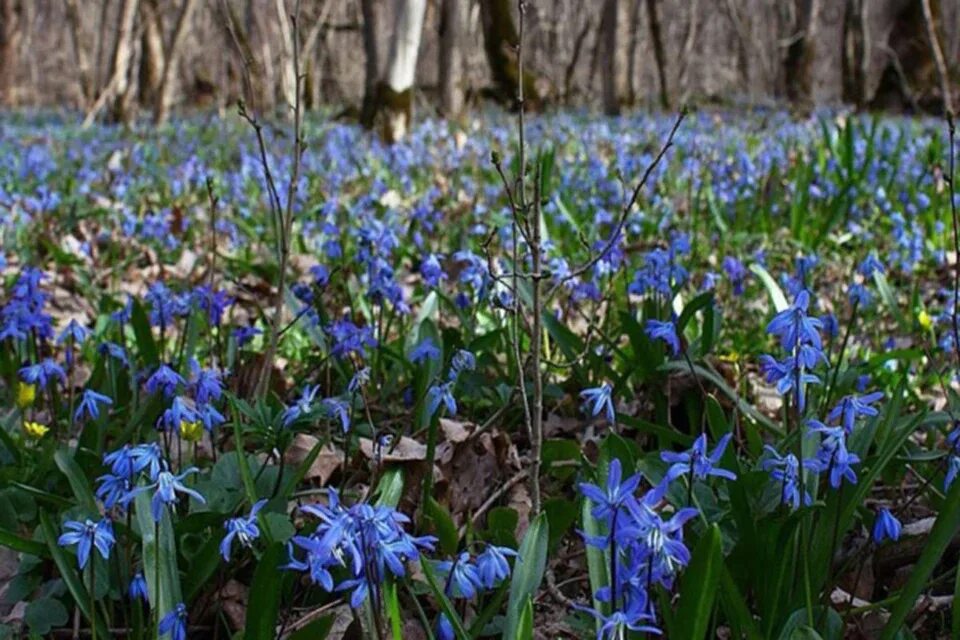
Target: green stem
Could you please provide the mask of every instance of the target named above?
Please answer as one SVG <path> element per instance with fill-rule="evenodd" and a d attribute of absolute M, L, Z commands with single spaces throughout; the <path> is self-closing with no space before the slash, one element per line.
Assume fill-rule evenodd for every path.
<path fill-rule="evenodd" d="M 97 640 L 97 626 L 95 621 L 96 613 L 96 593 L 95 570 L 95 554 L 91 554 L 89 566 L 90 594 L 90 619 L 92 640 Z"/>

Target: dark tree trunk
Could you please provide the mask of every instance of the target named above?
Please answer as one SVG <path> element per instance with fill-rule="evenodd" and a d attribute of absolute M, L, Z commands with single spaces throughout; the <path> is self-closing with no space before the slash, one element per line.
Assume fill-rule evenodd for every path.
<path fill-rule="evenodd" d="M 19 51 L 22 35 L 23 7 L 18 0 L 0 0 L 0 105 L 9 107 L 14 105 L 15 99 L 16 70 L 19 62 Z"/>
<path fill-rule="evenodd" d="M 469 5 L 467 0 L 442 0 L 439 30 L 439 82 L 441 111 L 446 116 L 456 116 L 462 110 L 464 99 L 463 55 L 462 44 L 464 36 L 466 15 Z"/>
<path fill-rule="evenodd" d="M 516 105 L 519 69 L 516 52 L 519 42 L 519 38 L 512 14 L 510 0 L 480 0 L 481 16 L 484 40 L 484 47 L 494 85 L 493 94 L 500 101 L 506 104 Z M 525 64 L 523 78 L 524 101 L 527 106 L 537 107 L 544 97 L 538 87 L 537 78 Z"/>
<path fill-rule="evenodd" d="M 365 59 L 365 76 L 364 95 L 361 110 L 360 120 L 365 127 L 369 128 L 373 126 L 377 108 L 377 97 L 380 75 L 380 56 L 377 35 L 380 29 L 380 24 L 377 0 L 361 0 L 361 6 L 363 21 L 363 39 Z"/>
<path fill-rule="evenodd" d="M 646 5 L 650 34 L 652 43 L 658 78 L 659 88 L 659 97 L 661 107 L 666 110 L 670 108 L 669 88 L 667 83 L 665 53 L 662 38 L 662 33 L 660 21 L 657 8 L 657 0 L 646 0 Z"/>

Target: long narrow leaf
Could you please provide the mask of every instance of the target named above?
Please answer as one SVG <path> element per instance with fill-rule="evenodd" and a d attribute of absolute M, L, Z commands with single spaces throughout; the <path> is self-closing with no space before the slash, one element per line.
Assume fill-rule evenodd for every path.
<path fill-rule="evenodd" d="M 511 583 L 504 629 L 504 637 L 509 638 L 517 637 L 522 610 L 528 598 L 533 596 L 541 583 L 544 574 L 549 540 L 549 526 L 545 514 L 541 513 L 530 525 L 518 550 L 518 559 L 515 565 Z"/>

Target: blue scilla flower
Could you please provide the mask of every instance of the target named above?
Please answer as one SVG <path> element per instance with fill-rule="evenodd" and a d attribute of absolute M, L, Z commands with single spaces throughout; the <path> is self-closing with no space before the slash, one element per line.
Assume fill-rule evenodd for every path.
<path fill-rule="evenodd" d="M 155 483 L 161 471 L 165 471 L 168 467 L 158 443 L 153 442 L 134 446 L 131 454 L 134 460 L 134 468 L 136 472 L 146 471 L 149 479 Z"/>
<path fill-rule="evenodd" d="M 642 478 L 641 474 L 637 473 L 624 480 L 622 478 L 622 467 L 619 459 L 614 458 L 610 463 L 605 487 L 583 482 L 578 485 L 581 493 L 594 504 L 591 513 L 596 519 L 606 523 L 609 529 L 614 516 L 626 508 L 628 502 L 635 499 L 634 494 Z"/>
<path fill-rule="evenodd" d="M 873 294 L 864 285 L 857 283 L 852 283 L 848 289 L 848 297 L 851 305 L 855 305 L 861 308 L 868 308 L 873 306 Z"/>
<path fill-rule="evenodd" d="M 122 476 L 111 474 L 106 474 L 97 478 L 97 482 L 99 485 L 96 490 L 96 497 L 101 500 L 107 509 L 111 509 L 118 506 L 125 510 L 136 494 L 136 492 L 130 476 Z"/>
<path fill-rule="evenodd" d="M 887 539 L 894 541 L 898 540 L 900 536 L 902 526 L 899 520 L 886 508 L 881 508 L 877 513 L 872 532 L 873 541 L 878 544 Z"/>
<path fill-rule="evenodd" d="M 237 327 L 233 330 L 232 334 L 237 343 L 237 347 L 242 347 L 251 341 L 252 341 L 255 336 L 263 333 L 262 329 L 252 326 L 240 326 L 242 327 Z"/>
<path fill-rule="evenodd" d="M 151 512 L 154 520 L 158 521 L 162 518 L 164 507 L 171 507 L 177 503 L 178 499 L 177 494 L 182 494 L 192 497 L 200 503 L 205 503 L 205 499 L 199 492 L 184 485 L 182 481 L 188 475 L 199 471 L 194 466 L 176 476 L 168 471 L 162 471 L 158 474 L 156 482 L 148 487 L 154 489 L 154 494 L 151 501 Z"/>
<path fill-rule="evenodd" d="M 517 553 L 513 549 L 488 544 L 482 553 L 477 556 L 476 561 L 477 572 L 482 586 L 487 589 L 493 589 L 503 580 L 510 576 L 510 566 L 506 557 L 516 557 Z"/>
<path fill-rule="evenodd" d="M 453 626 L 449 619 L 445 613 L 441 613 L 438 618 L 436 630 L 436 635 L 439 640 L 455 640 L 456 636 Z"/>
<path fill-rule="evenodd" d="M 366 357 L 367 349 L 377 347 L 377 342 L 370 327 L 359 327 L 346 318 L 329 325 L 328 330 L 332 342 L 331 355 L 340 358 L 345 358 L 355 354 L 361 357 Z"/>
<path fill-rule="evenodd" d="M 76 345 L 81 345 L 86 341 L 90 334 L 90 330 L 79 323 L 75 319 L 71 319 L 63 330 L 59 334 L 56 340 L 57 344 L 62 344 L 66 342 L 71 342 Z"/>
<path fill-rule="evenodd" d="M 873 417 L 878 415 L 878 409 L 872 405 L 883 397 L 883 393 L 878 391 L 863 395 L 848 395 L 842 398 L 838 404 L 829 412 L 827 419 L 832 422 L 840 421 L 848 435 L 852 433 L 856 419 L 863 417 Z"/>
<path fill-rule="evenodd" d="M 191 294 L 192 300 L 197 307 L 206 313 L 207 319 L 210 326 L 221 326 L 223 314 L 229 306 L 233 304 L 235 300 L 225 290 L 212 290 L 207 284 L 195 287 Z"/>
<path fill-rule="evenodd" d="M 159 620 L 158 631 L 161 637 L 169 635 L 170 640 L 187 640 L 187 633 L 188 611 L 185 603 L 178 603 L 173 610 L 167 613 Z"/>
<path fill-rule="evenodd" d="M 184 378 L 166 364 L 161 364 L 150 376 L 147 380 L 145 387 L 147 392 L 151 394 L 161 391 L 165 397 L 170 398 L 176 395 L 178 387 L 185 384 Z"/>
<path fill-rule="evenodd" d="M 784 396 L 794 391 L 800 411 L 804 411 L 806 399 L 806 387 L 811 384 L 820 384 L 820 379 L 816 375 L 805 371 L 799 358 L 789 357 L 782 362 L 769 355 L 763 354 L 760 358 L 760 370 L 768 383 L 775 383 L 778 393 Z"/>
<path fill-rule="evenodd" d="M 128 594 L 131 600 L 142 600 L 143 602 L 147 602 L 149 598 L 148 587 L 144 575 L 138 571 L 132 578 L 128 587 Z"/>
<path fill-rule="evenodd" d="M 598 387 L 585 389 L 580 393 L 580 397 L 583 398 L 590 414 L 595 417 L 603 410 L 609 423 L 615 423 L 616 419 L 616 414 L 614 404 L 612 398 L 612 386 L 608 383 L 604 382 Z"/>
<path fill-rule="evenodd" d="M 670 482 L 684 475 L 691 474 L 694 480 L 703 480 L 710 476 L 720 477 L 731 480 L 735 480 L 736 476 L 733 472 L 717 467 L 733 434 L 727 433 L 719 440 L 713 452 L 707 453 L 707 438 L 705 433 L 700 435 L 689 450 L 679 453 L 665 451 L 661 452 L 661 459 L 670 465 L 666 475 Z"/>
<path fill-rule="evenodd" d="M 771 478 L 780 485 L 780 498 L 781 504 L 786 504 L 795 509 L 799 507 L 802 502 L 806 507 L 812 503 L 812 499 L 808 492 L 800 487 L 800 462 L 792 453 L 782 457 L 771 445 L 765 445 L 765 450 L 772 456 L 762 463 L 762 468 L 770 472 Z M 819 471 L 819 465 L 816 460 L 805 459 L 803 463 L 804 468 L 815 473 Z"/>
<path fill-rule="evenodd" d="M 97 348 L 99 354 L 118 360 L 125 367 L 129 367 L 129 361 L 125 349 L 121 346 L 112 342 L 107 341 L 100 344 Z"/>
<path fill-rule="evenodd" d="M 323 400 L 321 405 L 324 410 L 325 414 L 331 418 L 339 421 L 343 432 L 346 433 L 350 430 L 351 422 L 351 407 L 349 402 L 343 398 L 331 397 Z"/>
<path fill-rule="evenodd" d="M 42 389 L 46 389 L 51 381 L 55 381 L 59 380 L 61 384 L 66 384 L 66 375 L 64 369 L 49 357 L 39 363 L 22 367 L 19 371 L 19 377 L 24 382 L 35 385 Z"/>
<path fill-rule="evenodd" d="M 161 416 L 158 423 L 163 429 L 169 432 L 179 432 L 181 424 L 185 422 L 189 423 L 196 422 L 198 418 L 195 410 L 183 396 L 177 396 L 172 401 L 170 407 L 165 410 Z"/>
<path fill-rule="evenodd" d="M 371 371 L 370 367 L 362 367 L 355 372 L 348 383 L 347 389 L 349 393 L 354 394 L 359 393 L 361 389 L 365 387 L 369 383 L 371 375 Z"/>
<path fill-rule="evenodd" d="M 722 264 L 723 269 L 731 283 L 734 295 L 739 296 L 743 295 L 745 282 L 749 274 L 747 270 L 741 261 L 735 257 L 728 255 L 723 259 Z"/>
<path fill-rule="evenodd" d="M 161 282 L 156 282 L 151 284 L 145 296 L 145 300 L 150 304 L 151 308 L 149 315 L 149 319 L 151 326 L 169 327 L 173 323 L 177 310 L 178 302 L 175 295 Z"/>
<path fill-rule="evenodd" d="M 224 423 L 226 419 L 217 409 L 213 404 L 206 403 L 197 405 L 195 413 L 197 418 L 207 432 L 212 433 L 216 427 Z"/>
<path fill-rule="evenodd" d="M 247 516 L 236 517 L 228 519 L 224 524 L 227 533 L 222 540 L 220 546 L 220 552 L 225 562 L 229 560 L 233 541 L 237 540 L 241 547 L 250 547 L 253 541 L 259 538 L 260 533 L 257 523 L 257 515 L 267 502 L 264 498 L 255 503 Z"/>
<path fill-rule="evenodd" d="M 432 338 L 428 336 L 418 343 L 410 353 L 409 360 L 413 363 L 418 364 L 426 360 L 431 360 L 435 361 L 439 359 L 441 355 L 441 351 Z"/>
<path fill-rule="evenodd" d="M 134 447 L 128 444 L 126 444 L 115 450 L 103 455 L 103 463 L 110 468 L 113 474 L 127 478 L 132 478 L 139 469 L 136 468 L 137 461 Z"/>
<path fill-rule="evenodd" d="M 944 481 L 944 491 L 948 491 L 955 480 L 958 474 L 960 474 L 960 458 L 956 455 L 951 455 L 948 460 L 948 463 Z"/>
<path fill-rule="evenodd" d="M 108 406 L 113 404 L 112 400 L 107 396 L 99 393 L 90 389 L 85 389 L 82 394 L 80 402 L 75 411 L 74 415 L 74 419 L 79 422 L 86 416 L 91 420 L 97 420 L 100 416 L 100 405 L 106 405 Z"/>
<path fill-rule="evenodd" d="M 807 422 L 808 429 L 811 435 L 818 433 L 822 435 L 821 443 L 815 458 L 819 472 L 829 471 L 829 482 L 834 489 L 838 488 L 844 478 L 852 484 L 856 484 L 857 477 L 852 465 L 858 464 L 860 460 L 858 455 L 847 450 L 846 441 L 846 433 L 842 427 L 829 427 L 818 421 L 812 419 Z"/>
<path fill-rule="evenodd" d="M 58 545 L 63 547 L 76 546 L 77 550 L 78 565 L 81 570 L 87 565 L 92 549 L 96 549 L 104 560 L 108 559 L 115 540 L 111 520 L 104 518 L 97 522 L 88 519 L 83 522 L 77 521 L 68 521 L 64 523 L 65 532 L 58 538 Z"/>
<path fill-rule="evenodd" d="M 319 387 L 316 385 L 307 385 L 303 390 L 300 397 L 296 402 L 285 409 L 281 417 L 283 426 L 288 427 L 301 417 L 310 413 Z"/>
<path fill-rule="evenodd" d="M 885 273 L 885 266 L 878 258 L 875 252 L 870 252 L 866 258 L 861 262 L 857 269 L 857 271 L 865 277 L 871 277 L 876 272 Z"/>
<path fill-rule="evenodd" d="M 448 373 L 448 380 L 452 381 L 458 378 L 463 372 L 476 370 L 476 357 L 472 352 L 462 349 L 460 349 L 452 356 L 450 370 Z"/>
<path fill-rule="evenodd" d="M 644 329 L 647 336 L 652 340 L 660 340 L 667 344 L 671 353 L 675 356 L 679 354 L 681 350 L 681 343 L 677 333 L 677 329 L 675 324 L 672 320 L 666 321 L 661 321 L 653 319 L 648 319 L 645 324 Z"/>
<path fill-rule="evenodd" d="M 208 369 L 202 368 L 196 360 L 191 359 L 190 366 L 191 371 L 189 385 L 193 391 L 195 400 L 199 404 L 207 403 L 217 401 L 222 397 L 223 389 L 223 384 L 221 378 L 221 373 L 217 370 L 212 368 Z"/>
<path fill-rule="evenodd" d="M 470 554 L 462 551 L 453 561 L 440 561 L 435 563 L 435 567 L 438 574 L 445 577 L 449 580 L 451 595 L 456 597 L 473 598 L 479 590 L 483 590 L 483 582 L 477 568 L 473 563 Z"/>
<path fill-rule="evenodd" d="M 454 381 L 449 381 L 445 383 L 432 385 L 428 390 L 426 395 L 427 409 L 427 415 L 433 416 L 441 405 L 445 406 L 447 415 L 451 416 L 455 416 L 457 412 L 457 404 L 453 394 Z"/>
<path fill-rule="evenodd" d="M 427 285 L 434 288 L 440 286 L 441 282 L 446 279 L 446 275 L 440 263 L 438 256 L 434 254 L 429 254 L 423 257 L 420 267 L 420 272 L 424 280 Z"/>
<path fill-rule="evenodd" d="M 816 349 L 822 349 L 822 343 L 819 331 L 822 327 L 822 321 L 807 314 L 810 301 L 810 293 L 804 289 L 799 292 L 791 306 L 776 314 L 767 327 L 766 332 L 780 337 L 782 347 L 791 353 L 802 344 L 809 344 Z"/>
<path fill-rule="evenodd" d="M 649 611 L 632 608 L 626 611 L 614 611 L 607 615 L 589 607 L 578 607 L 588 613 L 601 622 L 600 626 L 597 631 L 596 640 L 619 640 L 628 636 L 629 632 L 647 633 L 661 635 L 661 630 L 652 624 L 655 620 L 653 615 Z"/>

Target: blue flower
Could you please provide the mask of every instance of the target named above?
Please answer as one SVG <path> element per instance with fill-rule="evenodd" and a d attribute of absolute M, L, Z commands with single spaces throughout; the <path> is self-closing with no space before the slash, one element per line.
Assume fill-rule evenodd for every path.
<path fill-rule="evenodd" d="M 435 564 L 436 569 L 439 574 L 448 578 L 450 582 L 451 590 L 451 595 L 470 599 L 475 596 L 478 590 L 483 589 L 483 582 L 476 566 L 471 562 L 470 553 L 463 552 L 453 561 L 440 561 Z"/>
<path fill-rule="evenodd" d="M 641 474 L 637 473 L 622 481 L 622 467 L 619 459 L 615 458 L 610 462 L 605 489 L 589 483 L 582 483 L 578 485 L 581 493 L 591 501 L 594 505 L 591 512 L 594 517 L 606 523 L 609 527 L 614 516 L 626 507 L 627 503 L 634 498 L 634 494 L 642 478 Z"/>
<path fill-rule="evenodd" d="M 67 531 L 58 538 L 58 546 L 76 546 L 79 568 L 83 570 L 89 560 L 91 549 L 95 548 L 104 560 L 108 559 L 115 540 L 111 520 L 104 518 L 96 523 L 89 519 L 83 522 L 77 521 L 68 521 L 64 523 L 64 527 Z"/>
<path fill-rule="evenodd" d="M 184 485 L 182 481 L 187 475 L 198 472 L 197 468 L 189 468 L 178 476 L 168 471 L 162 471 L 158 474 L 156 482 L 148 488 L 156 489 L 151 501 L 151 510 L 154 521 L 161 521 L 164 507 L 176 505 L 178 499 L 177 494 L 184 494 L 192 497 L 199 502 L 205 503 L 203 496 L 195 490 Z"/>
<path fill-rule="evenodd" d="M 137 472 L 146 470 L 147 474 L 151 481 L 156 481 L 160 472 L 167 469 L 166 461 L 163 458 L 162 452 L 157 442 L 145 444 L 134 446 L 131 454 L 134 460 L 134 467 Z"/>
<path fill-rule="evenodd" d="M 789 454 L 781 457 L 779 453 L 769 445 L 765 445 L 765 449 L 772 457 L 762 462 L 762 469 L 770 471 L 772 479 L 780 484 L 780 503 L 789 505 L 796 510 L 802 502 L 806 507 L 812 503 L 812 499 L 808 492 L 800 487 L 800 463 L 795 455 Z M 805 459 L 803 464 L 805 468 L 813 472 L 818 472 L 820 468 L 816 460 Z"/>
<path fill-rule="evenodd" d="M 476 357 L 469 351 L 459 349 L 452 358 L 450 370 L 448 374 L 448 379 L 452 381 L 458 378 L 460 374 L 466 371 L 473 371 L 476 367 Z"/>
<path fill-rule="evenodd" d="M 692 472 L 693 479 L 702 480 L 709 476 L 720 477 L 735 481 L 736 475 L 730 471 L 722 469 L 716 467 L 720 460 L 733 434 L 728 433 L 719 440 L 713 452 L 708 455 L 706 434 L 702 434 L 695 441 L 690 450 L 679 453 L 665 451 L 661 452 L 661 459 L 671 465 L 667 472 L 667 477 L 671 481 L 681 476 Z"/>
<path fill-rule="evenodd" d="M 300 398 L 292 405 L 287 407 L 282 414 L 282 423 L 284 427 L 288 427 L 304 415 L 309 414 L 312 409 L 312 405 L 319 387 L 316 385 L 307 385 L 303 390 Z"/>
<path fill-rule="evenodd" d="M 431 337 L 425 337 L 411 352 L 409 358 L 410 362 L 417 364 L 425 360 L 437 360 L 441 357 L 441 352 Z"/>
<path fill-rule="evenodd" d="M 329 417 L 339 420 L 343 432 L 346 433 L 349 431 L 351 424 L 350 405 L 346 400 L 335 397 L 323 399 L 321 404 Z"/>
<path fill-rule="evenodd" d="M 446 614 L 441 613 L 438 618 L 436 631 L 436 635 L 439 640 L 455 640 L 456 636 L 452 624 Z"/>
<path fill-rule="evenodd" d="M 78 323 L 75 319 L 71 319 L 65 328 L 61 331 L 56 340 L 57 344 L 61 344 L 67 341 L 71 341 L 76 345 L 83 344 L 90 335 L 90 330 Z"/>
<path fill-rule="evenodd" d="M 222 397 L 223 385 L 220 372 L 214 369 L 203 369 L 196 360 L 191 359 L 190 364 L 191 374 L 190 385 L 194 392 L 194 398 L 198 404 L 203 404 L 218 400 Z"/>
<path fill-rule="evenodd" d="M 861 396 L 851 395 L 845 396 L 829 413 L 827 419 L 832 422 L 842 419 L 842 423 L 847 434 L 852 433 L 856 419 L 860 417 L 873 417 L 878 415 L 878 409 L 871 405 L 883 397 L 883 393 L 878 391 Z"/>
<path fill-rule="evenodd" d="M 900 536 L 902 526 L 899 520 L 886 508 L 881 508 L 877 514 L 872 533 L 874 542 L 878 544 L 887 539 L 894 541 L 898 540 Z"/>
<path fill-rule="evenodd" d="M 158 627 L 159 634 L 162 636 L 169 634 L 171 640 L 187 640 L 187 622 L 188 612 L 185 603 L 178 603 L 174 609 L 166 614 L 160 619 Z"/>
<path fill-rule="evenodd" d="M 255 336 L 264 333 L 261 329 L 251 326 L 242 326 L 234 329 L 232 333 L 237 343 L 237 347 L 242 347 L 251 341 Z"/>
<path fill-rule="evenodd" d="M 427 392 L 427 416 L 433 416 L 436 412 L 442 403 L 446 408 L 447 415 L 451 416 L 455 416 L 457 411 L 457 404 L 452 392 L 454 384 L 452 381 L 441 384 L 435 384 L 430 387 Z"/>
<path fill-rule="evenodd" d="M 822 350 L 822 342 L 820 337 L 819 330 L 822 326 L 822 320 L 806 315 L 810 300 L 810 295 L 807 290 L 803 290 L 798 293 L 792 306 L 776 314 L 767 327 L 767 333 L 781 337 L 781 346 L 791 353 L 802 344 L 809 344 L 818 350 Z"/>
<path fill-rule="evenodd" d="M 132 476 L 120 476 L 111 474 L 107 474 L 97 478 L 97 482 L 101 484 L 96 491 L 96 497 L 102 501 L 108 510 L 118 505 L 126 509 L 130 502 L 136 495 L 131 479 Z"/>
<path fill-rule="evenodd" d="M 125 350 L 121 346 L 111 342 L 104 342 L 99 345 L 97 349 L 100 354 L 108 356 L 120 361 L 124 367 L 129 367 L 129 361 Z"/>
<path fill-rule="evenodd" d="M 488 544 L 484 550 L 476 559 L 476 567 L 482 586 L 491 590 L 510 575 L 510 567 L 507 561 L 507 557 L 516 557 L 517 553 L 513 549 Z"/>
<path fill-rule="evenodd" d="M 19 370 L 19 375 L 22 381 L 27 383 L 36 385 L 42 389 L 46 389 L 50 381 L 57 379 L 64 385 L 66 382 L 66 374 L 62 367 L 51 359 L 47 358 L 37 364 L 25 366 Z"/>
<path fill-rule="evenodd" d="M 612 398 L 612 388 L 608 383 L 604 382 L 600 387 L 590 388 L 584 390 L 580 393 L 580 397 L 584 398 L 586 404 L 590 405 L 589 411 L 595 418 L 601 411 L 605 411 L 606 418 L 612 425 L 616 420 L 616 414 Z"/>
<path fill-rule="evenodd" d="M 651 340 L 661 340 L 669 346 L 671 353 L 675 356 L 679 354 L 681 350 L 681 343 L 677 334 L 676 326 L 673 321 L 660 321 L 653 319 L 646 320 L 644 331 Z"/>
<path fill-rule="evenodd" d="M 220 552 L 225 562 L 229 560 L 232 542 L 235 538 L 243 547 L 250 547 L 253 540 L 259 538 L 260 533 L 257 523 L 257 514 L 268 501 L 264 499 L 255 503 L 252 507 L 249 515 L 245 517 L 237 517 L 228 519 L 224 524 L 227 533 L 222 540 L 220 546 Z"/>
<path fill-rule="evenodd" d="M 148 379 L 145 386 L 147 393 L 154 394 L 159 388 L 165 397 L 170 398 L 176 395 L 177 389 L 179 385 L 184 385 L 185 381 L 181 376 L 166 364 L 161 364 L 153 374 Z"/>
<path fill-rule="evenodd" d="M 608 615 L 602 613 L 592 608 L 586 607 L 576 607 L 579 609 L 584 610 L 602 623 L 597 631 L 596 640 L 619 640 L 628 636 L 629 631 L 661 635 L 661 630 L 652 624 L 655 620 L 652 614 L 634 605 L 625 611 L 615 611 Z"/>
<path fill-rule="evenodd" d="M 139 599 L 145 602 L 149 600 L 148 587 L 142 572 L 137 572 L 133 577 L 128 587 L 128 594 L 132 601 Z"/>
<path fill-rule="evenodd" d="M 74 414 L 74 419 L 78 422 L 82 420 L 85 414 L 92 420 L 97 420 L 100 415 L 100 405 L 113 405 L 112 400 L 107 396 L 94 391 L 90 389 L 85 389 L 82 394 L 81 400 Z"/>

